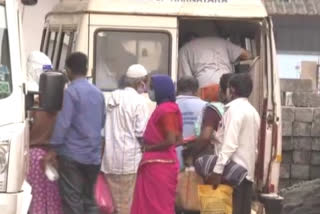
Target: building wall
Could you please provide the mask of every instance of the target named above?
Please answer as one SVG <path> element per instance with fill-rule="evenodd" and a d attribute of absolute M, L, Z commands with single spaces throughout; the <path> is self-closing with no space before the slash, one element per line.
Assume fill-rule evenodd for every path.
<path fill-rule="evenodd" d="M 280 188 L 284 188 L 304 181 L 320 178 L 320 108 L 320 95 L 314 92 L 314 88 L 312 86 L 312 81 L 303 79 L 298 80 L 286 79 L 281 79 L 281 90 L 283 94 L 282 121 L 282 132 L 283 136 L 282 147 L 282 161 L 280 173 Z M 284 96 L 284 92 L 287 96 L 289 91 L 292 95 L 288 97 Z"/>
<path fill-rule="evenodd" d="M 38 4 L 34 6 L 22 6 L 23 8 L 22 22 L 24 37 L 24 44 L 25 54 L 28 55 L 31 51 L 40 49 L 40 45 L 41 41 L 43 27 L 46 14 L 61 0 L 38 0 Z"/>

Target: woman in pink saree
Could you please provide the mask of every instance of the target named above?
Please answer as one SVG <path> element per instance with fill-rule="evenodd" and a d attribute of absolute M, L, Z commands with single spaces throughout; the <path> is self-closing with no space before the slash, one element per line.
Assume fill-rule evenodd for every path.
<path fill-rule="evenodd" d="M 157 106 L 150 118 L 147 125 L 143 139 L 144 143 L 142 147 L 143 155 L 138 171 L 133 202 L 131 210 L 131 214 L 175 214 L 175 200 L 177 181 L 179 166 L 175 149 L 175 145 L 182 140 L 182 117 L 179 109 L 175 101 L 175 91 L 173 81 L 166 75 L 153 75 L 151 79 L 149 94 L 150 99 L 157 102 Z"/>

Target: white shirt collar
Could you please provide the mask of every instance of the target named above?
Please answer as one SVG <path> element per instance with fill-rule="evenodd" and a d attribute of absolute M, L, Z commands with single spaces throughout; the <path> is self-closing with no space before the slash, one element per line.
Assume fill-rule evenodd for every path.
<path fill-rule="evenodd" d="M 239 102 L 248 102 L 248 98 L 242 97 L 238 98 L 237 98 L 227 104 L 226 105 L 227 108 L 231 106 L 231 105 L 235 105 Z"/>
<path fill-rule="evenodd" d="M 138 93 L 134 88 L 130 87 L 125 87 L 124 90 L 134 91 L 134 92 Z"/>

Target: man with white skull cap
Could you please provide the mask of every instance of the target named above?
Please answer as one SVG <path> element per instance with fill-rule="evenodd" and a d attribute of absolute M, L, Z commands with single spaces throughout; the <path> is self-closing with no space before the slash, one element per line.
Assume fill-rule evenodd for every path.
<path fill-rule="evenodd" d="M 148 73 L 147 70 L 144 68 L 145 67 L 139 64 L 134 64 L 129 67 L 127 72 L 126 73 L 126 77 L 131 78 L 139 78 L 147 76 Z"/>
<path fill-rule="evenodd" d="M 129 67 L 124 78 L 124 88 L 113 91 L 108 100 L 106 106 L 105 143 L 105 148 L 102 162 L 101 171 L 104 172 L 106 179 L 110 187 L 111 193 L 113 197 L 117 214 L 128 214 L 130 210 L 133 194 L 138 166 L 141 159 L 140 142 L 143 136 L 148 119 L 148 108 L 147 101 L 141 94 L 146 92 L 146 88 L 148 76 L 147 70 L 141 64 L 134 64 Z"/>

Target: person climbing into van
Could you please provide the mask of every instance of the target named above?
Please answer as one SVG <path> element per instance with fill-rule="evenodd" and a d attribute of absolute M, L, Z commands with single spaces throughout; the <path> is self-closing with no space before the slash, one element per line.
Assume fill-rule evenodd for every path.
<path fill-rule="evenodd" d="M 137 171 L 141 158 L 142 154 L 140 149 L 143 135 L 148 119 L 148 110 L 147 100 L 141 94 L 147 91 L 148 72 L 141 64 L 134 64 L 129 67 L 124 78 L 124 88 L 116 90 L 111 93 L 106 105 L 105 143 L 105 147 L 102 162 L 101 171 L 105 174 L 105 178 L 110 188 L 115 208 L 115 213 L 120 214 L 126 214 L 130 213 L 131 204 L 135 185 Z"/>
<path fill-rule="evenodd" d="M 202 99 L 210 102 L 218 100 L 219 83 L 221 76 L 226 73 L 232 73 L 233 69 L 232 65 L 239 59 L 242 60 L 246 60 L 250 58 L 250 53 L 244 49 L 222 38 L 216 37 L 204 37 L 193 39 L 182 47 L 179 52 L 179 78 L 186 76 L 191 76 L 198 79 L 200 87 L 199 94 Z"/>
<path fill-rule="evenodd" d="M 183 121 L 183 138 L 188 141 L 193 141 L 196 137 L 195 128 L 195 124 L 197 120 L 200 116 L 204 107 L 207 103 L 199 98 L 197 95 L 198 87 L 199 87 L 198 80 L 192 77 L 184 77 L 177 81 L 177 93 L 178 95 L 176 101 L 180 109 L 182 115 Z M 177 146 L 176 149 L 180 165 L 180 169 L 184 169 L 184 162 L 182 154 L 183 146 Z"/>
<path fill-rule="evenodd" d="M 31 116 L 33 120 L 30 131 L 29 170 L 27 176 L 27 180 L 32 188 L 32 199 L 28 214 L 62 214 L 61 198 L 59 192 L 58 184 L 56 181 L 52 181 L 46 176 L 45 169 L 47 164 L 56 165 L 55 153 L 49 148 L 49 141 L 54 127 L 56 116 L 56 112 L 48 112 L 38 110 L 40 111 L 32 111 Z M 43 53 L 38 51 L 34 51 L 28 56 L 27 63 L 27 71 L 28 89 L 34 91 L 39 91 L 39 80 L 42 72 L 51 71 L 52 67 L 51 60 Z"/>
<path fill-rule="evenodd" d="M 96 87 L 88 82 L 86 78 L 88 61 L 86 55 L 80 52 L 75 52 L 68 57 L 65 64 L 68 77 L 71 82 L 64 92 L 63 105 L 61 110 L 58 114 L 55 126 L 51 140 L 51 146 L 56 150 L 58 157 L 59 186 L 62 199 L 62 204 L 64 213 L 69 214 L 98 214 L 99 210 L 96 204 L 94 196 L 94 186 L 100 169 L 101 157 L 101 131 L 104 126 L 105 112 L 105 106 L 104 97 L 101 91 Z"/>
<path fill-rule="evenodd" d="M 148 92 L 150 99 L 156 102 L 157 106 L 149 120 L 144 134 L 142 150 L 143 154 L 141 162 L 139 166 L 131 211 L 131 214 L 175 214 L 175 202 L 177 181 L 179 166 L 175 148 L 176 144 L 182 142 L 182 116 L 178 106 L 175 102 L 176 101 L 175 92 L 175 87 L 171 78 L 166 75 L 152 75 L 151 80 L 150 87 Z"/>
<path fill-rule="evenodd" d="M 234 75 L 229 82 L 228 96 L 231 101 L 226 106 L 226 111 L 223 117 L 221 127 L 220 125 L 218 131 L 223 137 L 222 144 L 219 148 L 217 161 L 213 169 L 213 172 L 208 179 L 215 188 L 222 182 L 222 174 L 227 167 L 230 160 L 243 167 L 248 171 L 246 178 L 234 189 L 233 198 L 233 214 L 251 214 L 251 209 L 252 187 L 254 180 L 254 174 L 257 152 L 257 148 L 260 125 L 260 117 L 257 111 L 250 103 L 248 99 L 252 91 L 253 85 L 252 79 L 248 73 Z"/>

